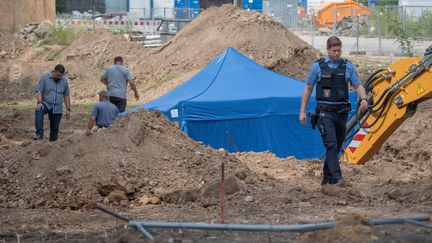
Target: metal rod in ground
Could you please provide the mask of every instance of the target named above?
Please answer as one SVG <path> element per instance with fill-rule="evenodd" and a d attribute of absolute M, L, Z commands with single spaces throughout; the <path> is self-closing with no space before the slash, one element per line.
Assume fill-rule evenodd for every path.
<path fill-rule="evenodd" d="M 221 223 L 224 224 L 224 200 L 225 190 L 224 185 L 225 187 L 224 178 L 224 162 L 222 162 L 221 167 L 221 177 L 220 200 L 220 204 L 221 214 L 220 212 Z"/>
<path fill-rule="evenodd" d="M 133 227 L 140 226 L 151 228 L 177 228 L 190 229 L 213 230 L 242 231 L 276 231 L 299 232 L 304 232 L 334 228 L 339 222 L 330 222 L 307 224 L 280 225 L 258 224 L 214 224 L 196 223 L 174 222 L 156 222 L 134 221 L 129 221 L 129 226 Z M 380 218 L 373 218 L 368 220 L 369 223 L 373 225 L 392 224 L 401 224 L 406 223 L 406 220 L 425 221 L 429 220 L 429 215 L 422 214 L 420 215 L 416 215 L 396 217 Z"/>
<path fill-rule="evenodd" d="M 235 151 L 238 153 L 240 152 L 237 147 L 232 138 L 229 132 L 226 130 L 226 134 Z"/>
<path fill-rule="evenodd" d="M 97 204 L 96 203 L 95 208 L 96 208 L 106 213 L 111 215 L 124 221 L 128 222 L 131 220 L 128 217 L 121 215 L 116 212 L 112 210 L 102 206 L 103 205 Z"/>

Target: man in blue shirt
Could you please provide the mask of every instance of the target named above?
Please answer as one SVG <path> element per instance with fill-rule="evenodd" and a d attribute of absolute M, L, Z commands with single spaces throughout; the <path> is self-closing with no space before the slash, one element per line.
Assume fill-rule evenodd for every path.
<path fill-rule="evenodd" d="M 58 138 L 59 127 L 63 112 L 63 102 L 65 103 L 66 109 L 66 118 L 69 119 L 70 115 L 70 91 L 67 79 L 64 77 L 65 69 L 63 65 L 60 64 L 55 66 L 54 70 L 48 73 L 45 73 L 41 78 L 36 88 L 37 94 L 37 104 L 35 114 L 35 121 L 36 133 L 33 138 L 34 140 L 43 139 L 44 131 L 43 124 L 44 126 L 44 115 L 48 113 L 50 124 L 50 141 L 56 141 Z"/>
<path fill-rule="evenodd" d="M 360 107 L 363 111 L 367 108 L 368 104 L 365 90 L 359 79 L 354 67 L 350 61 L 340 58 L 341 54 L 342 43 L 338 37 L 334 36 L 327 39 L 327 49 L 328 55 L 320 59 L 313 64 L 309 73 L 305 81 L 307 85 L 303 94 L 299 118 L 301 124 L 306 125 L 306 107 L 309 102 L 311 94 L 316 84 L 316 98 L 317 102 L 316 113 L 319 117 L 317 123 L 326 151 L 326 157 L 324 163 L 322 185 L 331 184 L 337 184 L 342 178 L 342 174 L 339 163 L 338 155 L 343 145 L 345 138 L 347 115 L 351 108 L 348 95 L 348 82 L 352 85 L 356 91 L 360 100 Z"/>
<path fill-rule="evenodd" d="M 117 106 L 120 112 L 124 112 L 127 104 L 127 86 L 129 82 L 129 84 L 134 93 L 136 100 L 139 100 L 139 95 L 134 80 L 133 80 L 131 71 L 123 65 L 123 58 L 119 56 L 114 58 L 114 65 L 111 65 L 103 74 L 100 79 L 102 83 L 106 85 L 110 96 L 110 102 Z"/>
<path fill-rule="evenodd" d="M 94 106 L 93 111 L 88 123 L 88 128 L 87 135 L 90 135 L 93 127 L 96 124 L 99 128 L 108 127 L 113 123 L 117 116 L 119 112 L 118 108 L 113 104 L 109 102 L 109 95 L 107 91 L 101 91 L 99 94 L 99 102 Z"/>

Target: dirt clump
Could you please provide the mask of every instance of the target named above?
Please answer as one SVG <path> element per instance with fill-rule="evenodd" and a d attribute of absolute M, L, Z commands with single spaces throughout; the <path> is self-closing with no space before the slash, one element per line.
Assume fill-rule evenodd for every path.
<path fill-rule="evenodd" d="M 234 176 L 238 173 L 250 174 L 250 170 L 232 156 L 203 146 L 187 137 L 174 125 L 168 122 L 164 116 L 157 112 L 143 111 L 120 118 L 112 128 L 102 130 L 89 136 L 77 132 L 55 143 L 47 144 L 43 141 L 38 141 L 9 154 L 2 154 L 1 174 L 2 178 L 0 196 L 4 199 L 0 203 L 0 207 L 37 208 L 41 207 L 78 209 L 91 202 L 102 202 L 109 204 L 128 206 L 138 204 L 141 196 L 156 197 L 166 203 L 181 203 L 200 202 L 202 195 L 207 196 L 212 189 L 219 193 L 219 188 L 209 188 L 208 184 L 220 178 L 220 166 L 223 161 L 236 188 L 244 186 L 244 180 Z"/>

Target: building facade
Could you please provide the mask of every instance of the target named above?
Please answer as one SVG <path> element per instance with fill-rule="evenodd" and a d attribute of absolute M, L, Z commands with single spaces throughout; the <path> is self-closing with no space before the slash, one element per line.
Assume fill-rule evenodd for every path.
<path fill-rule="evenodd" d="M 55 4 L 55 0 L 0 0 L 0 27 L 8 31 L 16 31 L 22 26 L 30 22 L 41 22 L 45 20 L 48 20 L 54 23 L 56 16 Z"/>

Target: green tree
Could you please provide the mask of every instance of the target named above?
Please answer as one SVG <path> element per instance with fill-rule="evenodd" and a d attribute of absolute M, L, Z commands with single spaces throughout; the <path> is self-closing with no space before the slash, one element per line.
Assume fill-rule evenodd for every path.
<path fill-rule="evenodd" d="M 398 6 L 399 0 L 377 0 L 375 5 L 378 6 Z M 362 4 L 366 6 L 368 6 L 368 4 L 369 0 L 358 0 L 357 2 Z"/>
<path fill-rule="evenodd" d="M 423 37 L 432 37 L 432 12 L 430 9 L 429 11 L 425 11 L 421 17 L 419 18 L 418 22 L 420 33 L 421 33 Z"/>

